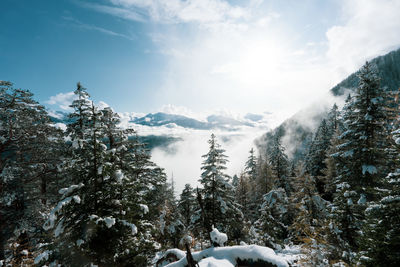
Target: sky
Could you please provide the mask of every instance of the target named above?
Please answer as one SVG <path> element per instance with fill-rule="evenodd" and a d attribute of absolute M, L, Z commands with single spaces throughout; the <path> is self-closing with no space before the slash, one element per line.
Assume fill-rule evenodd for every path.
<path fill-rule="evenodd" d="M 117 112 L 147 113 L 160 111 L 190 116 L 199 119 L 215 113 L 240 117 L 247 113 L 262 114 L 268 119 L 269 127 L 273 127 L 300 110 L 332 102 L 327 93 L 330 88 L 355 71 L 366 61 L 400 47 L 400 1 L 394 0 L 148 0 L 0 0 L 0 80 L 12 81 L 15 87 L 31 90 L 38 101 L 50 110 L 68 111 L 78 80 L 87 88 L 93 100 L 100 106 L 110 105 Z M 206 154 L 209 132 L 184 129 L 146 129 L 135 126 L 139 134 L 172 134 L 182 139 L 170 145 L 166 151 L 159 147 L 152 151 L 152 159 L 164 169 L 170 178 L 174 175 L 177 193 L 188 183 L 196 185 L 200 176 L 201 155 Z M 239 174 L 243 168 L 254 139 L 266 132 L 266 128 L 251 128 L 236 132 L 215 132 L 229 159 L 228 170 L 230 175 Z M 302 123 L 313 123 L 304 118 Z M 122 118 L 129 121 L 130 115 Z M 286 145 L 289 152 L 291 144 Z"/>
<path fill-rule="evenodd" d="M 0 79 L 12 81 L 17 87 L 31 90 L 38 101 L 53 109 L 67 109 L 77 82 L 83 84 L 96 102 L 106 103 L 119 112 L 138 112 L 145 113 L 158 111 L 199 113 L 220 110 L 242 113 L 257 113 L 272 112 L 279 122 L 325 94 L 331 87 L 356 70 L 367 60 L 400 47 L 400 0 L 248 0 L 244 1 L 234 0 L 58 0 L 0 0 Z"/>

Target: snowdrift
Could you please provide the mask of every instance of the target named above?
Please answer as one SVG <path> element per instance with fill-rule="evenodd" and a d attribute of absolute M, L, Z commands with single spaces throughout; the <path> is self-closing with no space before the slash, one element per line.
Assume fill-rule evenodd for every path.
<path fill-rule="evenodd" d="M 200 267 L 228 267 L 243 266 L 247 263 L 260 263 L 253 266 L 283 267 L 288 267 L 289 265 L 286 259 L 277 255 L 271 248 L 255 245 L 246 245 L 244 246 L 216 247 L 212 247 L 198 252 L 192 252 L 193 259 L 198 263 Z M 156 267 L 186 267 L 187 265 L 186 252 L 178 249 L 173 249 L 166 252 L 163 257 L 164 260 L 159 260 Z M 178 260 L 169 264 L 167 258 L 171 259 L 171 254 L 173 254 Z"/>

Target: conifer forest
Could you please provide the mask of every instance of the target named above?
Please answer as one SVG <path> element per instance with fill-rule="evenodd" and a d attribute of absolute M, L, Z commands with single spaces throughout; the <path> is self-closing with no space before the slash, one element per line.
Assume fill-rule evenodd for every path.
<path fill-rule="evenodd" d="M 34 0 L 0 0 L 0 267 L 400 267 L 400 0 Z"/>
<path fill-rule="evenodd" d="M 1 207 L 0 257 L 3 266 L 168 266 L 196 266 L 205 256 L 200 251 L 226 249 L 219 254 L 236 257 L 237 264 L 247 260 L 247 266 L 394 266 L 400 265 L 400 174 L 399 165 L 400 141 L 398 91 L 385 90 L 374 65 L 367 62 L 358 72 L 358 86 L 348 96 L 342 109 L 335 104 L 322 118 L 302 158 L 289 159 L 281 142 L 282 130 L 278 128 L 269 133 L 269 142 L 257 152 L 249 147 L 248 159 L 244 164 L 243 171 L 232 177 L 226 174 L 227 155 L 214 134 L 209 137 L 207 154 L 202 156 L 200 186 L 186 184 L 180 195 L 175 195 L 173 185 L 169 182 L 163 168 L 153 162 L 145 143 L 140 142 L 134 129 L 121 129 L 119 115 L 108 107 L 101 109 L 93 104 L 87 89 L 78 82 L 65 130 L 57 128 L 46 110 L 28 90 L 14 88 L 11 82 L 2 81 L 0 94 L 1 138 Z"/>

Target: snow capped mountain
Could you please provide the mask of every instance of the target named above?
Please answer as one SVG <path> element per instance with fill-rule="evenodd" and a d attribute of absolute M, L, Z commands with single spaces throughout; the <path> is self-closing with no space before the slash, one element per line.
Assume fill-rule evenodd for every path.
<path fill-rule="evenodd" d="M 141 125 L 150 126 L 160 126 L 169 125 L 172 127 L 175 125 L 180 127 L 187 128 L 204 130 L 211 129 L 207 122 L 203 122 L 198 120 L 181 115 L 173 114 L 169 114 L 161 112 L 156 113 L 150 113 L 142 117 L 136 118 L 131 121 L 132 123 Z"/>
<path fill-rule="evenodd" d="M 139 125 L 150 126 L 154 127 L 161 126 L 167 126 L 171 128 L 178 126 L 189 129 L 202 130 L 222 129 L 223 130 L 234 131 L 239 130 L 240 127 L 257 127 L 262 124 L 266 127 L 266 121 L 260 122 L 264 117 L 263 115 L 253 114 L 249 118 L 248 114 L 240 119 L 235 118 L 224 115 L 217 115 L 213 114 L 208 116 L 205 121 L 197 119 L 182 115 L 159 112 L 157 113 L 151 113 L 141 117 L 135 118 L 129 122 Z"/>
<path fill-rule="evenodd" d="M 240 131 L 244 128 L 268 128 L 268 120 L 267 115 L 257 114 L 247 114 L 243 116 L 236 116 L 236 117 L 224 114 L 211 114 L 202 120 L 200 119 L 178 114 L 174 114 L 162 112 L 143 114 L 124 112 L 126 113 L 119 113 L 123 127 L 132 127 L 138 130 L 138 135 L 147 135 L 149 131 L 155 134 L 163 129 L 199 130 L 203 130 L 207 131 L 212 130 L 235 131 Z M 54 122 L 68 124 L 70 120 L 67 113 L 60 111 L 50 111 L 49 114 Z M 144 132 L 141 131 L 143 128 Z"/>

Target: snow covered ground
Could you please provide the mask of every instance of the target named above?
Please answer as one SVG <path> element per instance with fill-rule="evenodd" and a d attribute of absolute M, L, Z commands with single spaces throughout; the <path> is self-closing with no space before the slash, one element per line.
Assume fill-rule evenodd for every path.
<path fill-rule="evenodd" d="M 296 266 L 296 262 L 302 257 L 301 250 L 299 246 L 286 247 L 280 251 L 276 252 L 270 248 L 256 245 L 245 245 L 241 246 L 213 247 L 197 252 L 192 252 L 193 259 L 198 262 L 200 267 L 233 267 L 238 264 L 238 260 L 245 261 L 247 260 L 255 262 L 260 260 L 276 265 L 277 267 Z M 171 263 L 167 262 L 162 262 L 160 261 L 156 267 L 183 267 L 187 266 L 186 252 L 178 249 L 171 249 L 164 253 L 164 255 L 173 254 L 180 260 Z"/>

